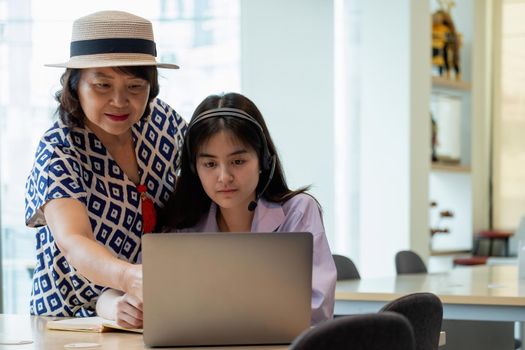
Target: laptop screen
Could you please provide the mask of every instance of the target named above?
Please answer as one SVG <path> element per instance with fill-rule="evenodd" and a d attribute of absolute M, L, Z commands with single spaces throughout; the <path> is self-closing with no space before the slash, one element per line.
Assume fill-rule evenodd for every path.
<path fill-rule="evenodd" d="M 144 342 L 149 346 L 233 345 L 248 344 L 273 344 L 288 343 L 309 326 L 311 313 L 312 237 L 311 233 L 182 233 L 150 234 L 143 236 L 144 320 Z"/>

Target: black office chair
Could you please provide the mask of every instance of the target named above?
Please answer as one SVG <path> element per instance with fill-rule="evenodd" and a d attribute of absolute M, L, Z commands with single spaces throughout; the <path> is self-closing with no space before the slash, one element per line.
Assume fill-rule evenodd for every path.
<path fill-rule="evenodd" d="M 383 313 L 365 314 L 341 317 L 336 319 L 326 321 L 304 332 L 295 339 L 289 348 L 291 350 L 317 350 L 321 349 L 340 350 L 352 349 L 355 350 L 415 350 L 415 344 L 414 334 L 409 321 L 403 316 L 399 314 L 391 312 L 385 312 Z"/>
<path fill-rule="evenodd" d="M 418 254 L 409 250 L 401 251 L 396 254 L 395 259 L 396 270 L 397 274 L 429 273 L 428 272 L 425 264 L 421 258 Z M 514 349 L 520 349 L 522 345 L 520 340 L 515 339 Z"/>
<path fill-rule="evenodd" d="M 423 273 L 427 273 L 427 269 L 425 264 L 419 255 L 413 251 L 409 250 L 400 251 L 396 254 L 395 259 L 396 270 L 397 274 L 406 274 Z"/>
<path fill-rule="evenodd" d="M 416 345 L 416 350 L 437 350 L 439 346 L 439 338 L 442 327 L 443 313 L 443 308 L 441 300 L 435 295 L 431 293 L 412 293 L 404 296 L 390 302 L 383 307 L 380 312 L 390 311 L 399 313 L 406 317 L 411 324 L 414 332 Z"/>
<path fill-rule="evenodd" d="M 351 280 L 360 279 L 360 275 L 355 265 L 351 259 L 345 256 L 341 255 L 333 254 L 332 256 L 336 267 L 337 273 L 337 281 L 344 280 Z"/>

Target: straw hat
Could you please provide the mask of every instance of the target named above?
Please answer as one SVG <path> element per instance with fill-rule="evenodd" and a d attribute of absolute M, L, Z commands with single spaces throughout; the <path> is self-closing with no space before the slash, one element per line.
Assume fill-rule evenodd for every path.
<path fill-rule="evenodd" d="M 101 11 L 79 18 L 74 22 L 70 49 L 70 57 L 69 62 L 45 65 L 50 67 L 77 68 L 111 67 L 122 66 L 156 66 L 162 68 L 178 69 L 178 65 L 156 62 L 156 49 L 151 22 L 138 16 L 120 11 Z"/>

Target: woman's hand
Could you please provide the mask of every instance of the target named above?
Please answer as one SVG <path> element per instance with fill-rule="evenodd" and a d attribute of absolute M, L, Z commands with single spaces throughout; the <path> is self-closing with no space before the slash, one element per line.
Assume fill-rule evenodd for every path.
<path fill-rule="evenodd" d="M 124 271 L 123 275 L 122 280 L 123 291 L 131 297 L 138 303 L 140 303 L 142 311 L 143 292 L 142 289 L 143 284 L 142 275 L 142 264 L 136 264 L 134 265 L 128 265 Z"/>
<path fill-rule="evenodd" d="M 127 328 L 142 328 L 143 322 L 143 289 L 142 268 L 142 264 L 137 264 L 133 265 L 130 265 L 124 270 L 123 283 L 125 295 L 124 294 L 116 299 L 115 315 L 115 319 L 118 325 Z"/>
<path fill-rule="evenodd" d="M 116 310 L 115 319 L 118 325 L 127 328 L 142 328 L 143 324 L 143 305 L 141 300 L 139 300 L 135 297 L 128 294 L 125 294 L 117 298 L 116 305 Z"/>
<path fill-rule="evenodd" d="M 143 312 L 142 314 L 143 307 L 142 302 L 133 296 L 126 294 L 121 291 L 113 289 L 106 289 L 100 296 L 97 302 L 96 307 L 97 315 L 107 319 L 116 321 L 119 326 L 126 328 L 142 328 L 143 322 Z"/>

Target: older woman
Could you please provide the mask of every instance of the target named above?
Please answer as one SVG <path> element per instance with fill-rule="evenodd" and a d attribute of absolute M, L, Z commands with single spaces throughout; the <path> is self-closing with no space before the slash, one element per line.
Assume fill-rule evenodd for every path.
<path fill-rule="evenodd" d="M 62 89 L 57 94 L 59 120 L 43 135 L 36 153 L 34 165 L 26 183 L 26 225 L 37 228 L 36 264 L 30 306 L 31 314 L 61 316 L 89 316 L 94 314 L 96 301 L 104 286 L 124 291 L 130 303 L 141 306 L 142 300 L 142 267 L 135 262 L 140 251 L 142 234 L 152 230 L 155 225 L 156 209 L 162 207 L 174 188 L 175 176 L 179 163 L 179 151 L 187 125 L 176 112 L 156 97 L 158 93 L 157 67 L 178 69 L 177 65 L 157 63 L 151 22 L 129 13 L 103 10 L 74 21 L 70 61 L 50 66 L 67 68 L 61 79 Z"/>

